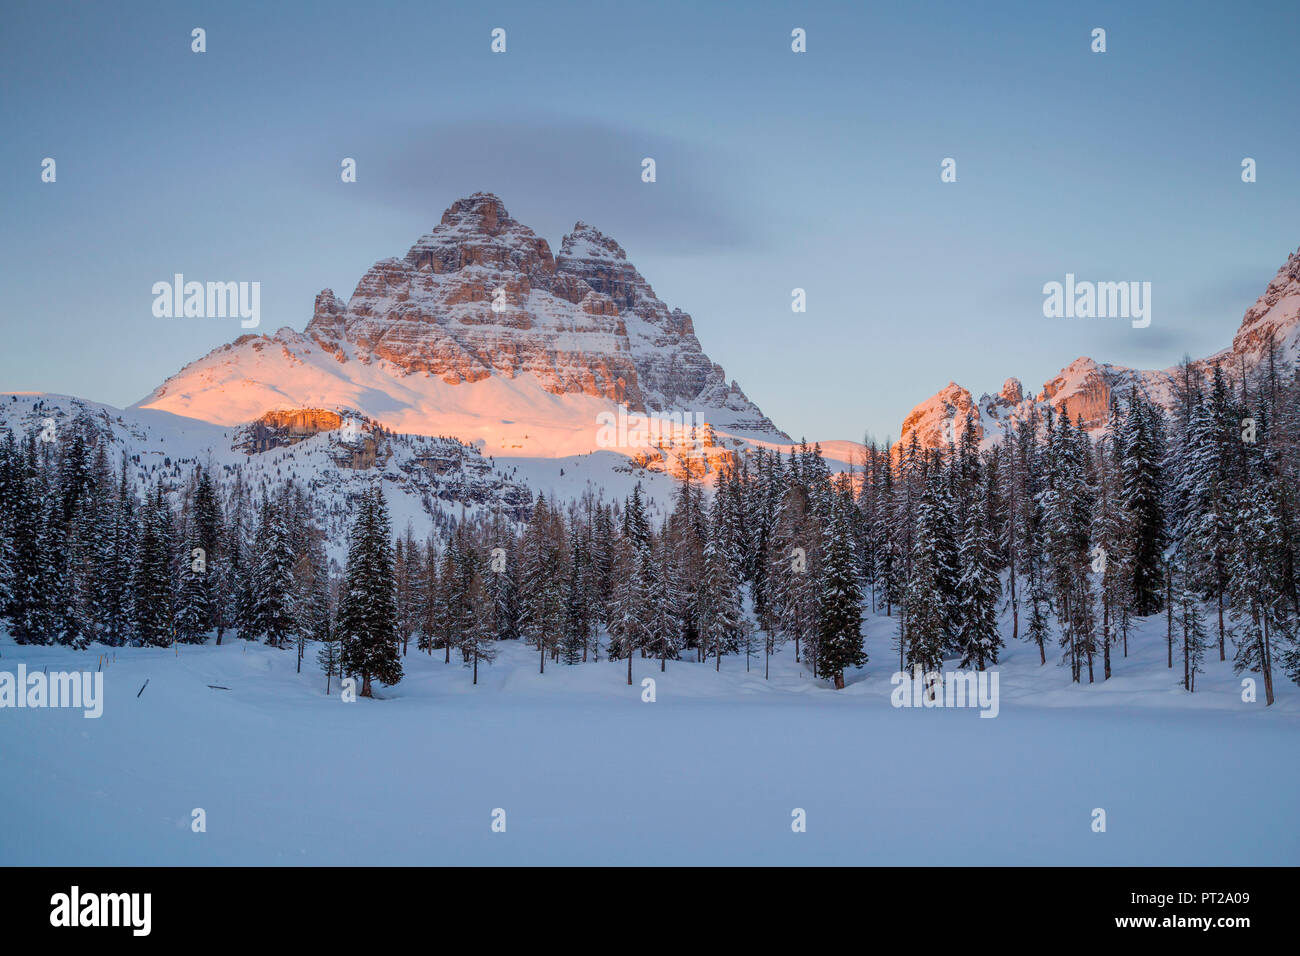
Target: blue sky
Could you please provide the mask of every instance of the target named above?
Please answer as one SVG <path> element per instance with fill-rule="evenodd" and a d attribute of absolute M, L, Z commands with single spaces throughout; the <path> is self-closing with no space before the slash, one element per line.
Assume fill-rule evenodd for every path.
<path fill-rule="evenodd" d="M 605 3 L 9 3 L 0 37 L 0 206 L 6 226 L 0 234 L 0 389 L 66 392 L 125 406 L 188 362 L 242 333 L 237 319 L 155 319 L 150 286 L 181 271 L 191 278 L 262 282 L 262 331 L 306 325 L 316 291 L 329 286 L 345 298 L 374 260 L 404 253 L 456 197 L 487 189 L 554 246 L 579 218 L 617 238 L 663 300 L 692 314 L 704 348 L 778 424 L 798 437 L 896 436 L 903 414 L 953 379 L 980 395 L 1015 374 L 1033 391 L 1077 356 L 1155 368 L 1227 346 L 1244 312 L 1300 240 L 1300 128 L 1295 105 L 1296 10 L 1293 2 L 1197 3 Z M 1152 281 L 1152 324 L 1042 317 L 1042 286 L 1070 272 L 1084 279 Z M 339 161 L 357 158 L 358 183 L 340 183 Z M 507 54 L 489 52 L 491 28 L 507 29 Z M 641 157 L 656 157 L 658 182 L 640 182 Z M 808 312 L 790 312 L 791 288 L 807 289 Z M 790 52 L 790 30 L 807 30 L 808 53 Z M 957 183 L 940 183 L 942 158 L 957 159 Z M 190 30 L 207 29 L 207 53 L 190 52 Z M 1092 28 L 1107 29 L 1107 53 L 1089 51 Z M 58 182 L 39 181 L 43 157 L 57 159 Z M 1244 156 L 1258 161 L 1258 182 L 1240 182 Z"/>

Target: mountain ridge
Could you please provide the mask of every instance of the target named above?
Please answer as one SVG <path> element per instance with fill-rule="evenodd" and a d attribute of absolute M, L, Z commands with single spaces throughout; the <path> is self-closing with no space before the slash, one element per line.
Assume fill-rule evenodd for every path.
<path fill-rule="evenodd" d="M 1135 388 L 1167 410 L 1172 407 L 1179 365 L 1159 370 L 1142 370 L 1098 361 L 1083 355 L 1066 366 L 1034 395 L 1026 396 L 1019 378 L 1008 378 L 997 395 L 982 394 L 977 401 L 969 390 L 953 381 L 916 406 L 904 417 L 898 444 L 905 448 L 915 434 L 919 447 L 930 448 L 944 446 L 954 433 L 959 435 L 967 413 L 973 415 L 977 436 L 984 447 L 1001 440 L 1014 425 L 1034 412 L 1040 416 L 1050 406 L 1056 414 L 1067 413 L 1072 420 L 1082 417 L 1086 430 L 1099 431 L 1106 422 L 1111 396 Z M 1194 370 L 1207 377 L 1217 364 L 1231 381 L 1238 381 L 1265 360 L 1272 343 L 1284 359 L 1294 362 L 1300 355 L 1300 249 L 1289 255 L 1257 300 L 1247 309 L 1230 346 L 1191 363 Z"/>

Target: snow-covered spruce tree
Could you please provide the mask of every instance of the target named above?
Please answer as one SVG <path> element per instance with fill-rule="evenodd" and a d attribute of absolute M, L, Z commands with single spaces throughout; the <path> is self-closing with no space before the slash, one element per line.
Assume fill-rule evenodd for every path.
<path fill-rule="evenodd" d="M 182 556 L 180 580 L 180 585 L 177 595 L 175 629 L 177 642 L 186 643 L 203 643 L 207 625 L 211 617 L 208 605 L 209 595 L 206 559 L 194 553 L 200 548 L 197 535 L 192 533 Z"/>
<path fill-rule="evenodd" d="M 1040 654 L 1040 667 L 1046 664 L 1045 648 L 1050 636 L 1051 593 L 1047 577 L 1042 503 L 1042 460 L 1036 435 L 1037 416 L 1032 413 L 1018 424 L 1015 436 L 1015 451 L 1018 488 L 1014 525 L 1026 618 L 1024 639 L 1036 646 Z"/>
<path fill-rule="evenodd" d="M 276 503 L 267 498 L 263 503 L 260 533 L 261 545 L 255 580 L 256 617 L 260 631 L 271 646 L 281 647 L 290 639 L 294 626 L 292 607 L 294 556 L 284 513 Z"/>
<path fill-rule="evenodd" d="M 131 615 L 132 601 L 130 591 L 136 542 L 138 534 L 135 495 L 127 476 L 127 461 L 124 453 L 114 492 L 107 504 L 107 527 L 104 536 L 97 541 L 93 559 L 96 584 L 95 599 L 102 624 L 103 641 L 111 646 L 122 646 L 132 632 Z"/>
<path fill-rule="evenodd" d="M 1132 557 L 1132 582 L 1135 613 L 1142 617 L 1161 610 L 1164 578 L 1163 554 L 1168 544 L 1163 499 L 1163 468 L 1165 452 L 1160 411 L 1141 397 L 1134 387 L 1130 392 L 1128 408 L 1120 429 L 1119 447 L 1121 481 L 1125 508 L 1129 511 L 1131 540 L 1126 550 Z"/>
<path fill-rule="evenodd" d="M 389 520 L 381 486 L 377 485 L 360 496 L 351 535 L 344 588 L 340 601 L 338 628 L 344 639 L 343 665 L 345 672 L 359 674 L 362 679 L 361 696 L 372 697 L 372 679 L 391 686 L 401 681 L 403 671 L 397 647 L 397 633 L 394 568 Z"/>
<path fill-rule="evenodd" d="M 715 657 L 715 670 L 720 671 L 720 660 L 723 653 L 730 653 L 738 648 L 743 618 L 743 612 L 740 585 L 733 574 L 733 564 L 728 555 L 725 525 L 720 514 L 715 514 L 710 522 L 704 557 L 704 577 L 700 591 L 700 601 L 702 616 L 702 635 L 706 651 Z"/>
<path fill-rule="evenodd" d="M 461 587 L 464 597 L 464 612 L 459 619 L 458 626 L 460 645 L 464 663 L 472 669 L 472 684 L 477 685 L 479 662 L 490 663 L 495 660 L 496 654 L 490 628 L 490 618 L 487 614 L 481 613 L 486 601 L 486 590 L 483 579 L 481 556 L 471 547 L 462 547 L 463 559 L 461 565 Z"/>
<path fill-rule="evenodd" d="M 544 673 L 546 657 L 556 646 L 564 626 L 565 614 L 563 586 L 563 537 L 559 519 L 551 510 L 544 496 L 539 495 L 520 547 L 520 616 L 522 633 L 539 651 L 539 673 Z"/>
<path fill-rule="evenodd" d="M 434 648 L 438 645 L 440 623 L 446 618 L 442 608 L 442 590 L 440 576 L 440 558 L 434 536 L 430 534 L 425 543 L 422 553 L 422 593 L 423 599 L 417 649 L 425 652 L 431 656 Z"/>
<path fill-rule="evenodd" d="M 1273 677 L 1275 646 L 1292 636 L 1293 628 L 1283 589 L 1283 549 L 1281 520 L 1278 513 L 1273 475 L 1261 451 L 1250 454 L 1246 482 L 1239 495 L 1234 522 L 1234 546 L 1228 563 L 1229 587 L 1232 600 L 1232 631 L 1236 650 L 1234 665 L 1237 672 L 1249 671 L 1262 674 L 1267 705 L 1274 703 Z"/>
<path fill-rule="evenodd" d="M 1117 402 L 1112 396 L 1108 430 L 1095 446 L 1096 504 L 1092 519 L 1091 539 L 1094 575 L 1098 576 L 1102 615 L 1101 643 L 1103 654 L 1103 677 L 1108 680 L 1112 676 L 1111 647 L 1116 643 L 1120 622 L 1129 609 L 1131 595 L 1130 574 L 1131 562 L 1125 549 L 1131 540 L 1128 511 L 1122 505 L 1122 494 L 1116 436 L 1121 422 Z M 1127 657 L 1127 639 L 1125 634 L 1124 643 Z"/>
<path fill-rule="evenodd" d="M 597 622 L 591 644 L 593 661 L 598 663 L 600 651 L 600 629 L 608 631 L 612 628 L 613 599 L 615 586 L 614 565 L 616 538 L 615 524 L 611 505 L 601 504 L 594 509 L 591 534 L 593 613 Z"/>
<path fill-rule="evenodd" d="M 0 528 L 0 619 L 6 617 L 12 594 L 12 548 L 8 536 Z"/>
<path fill-rule="evenodd" d="M 87 435 L 94 435 L 94 426 L 83 412 L 77 416 L 69 430 L 67 440 L 60 443 L 60 455 L 57 461 L 57 492 L 60 504 L 55 523 L 59 541 L 56 559 L 62 590 L 56 597 L 57 639 L 60 643 L 80 649 L 88 645 L 92 636 L 93 623 L 89 616 L 91 582 L 89 560 L 93 546 L 95 479 Z"/>
<path fill-rule="evenodd" d="M 1065 650 L 1064 659 L 1070 663 L 1072 680 L 1079 681 L 1086 662 L 1090 683 L 1094 677 L 1095 624 L 1094 595 L 1090 577 L 1089 536 L 1093 510 L 1093 488 L 1087 468 L 1091 458 L 1082 426 L 1073 426 L 1064 414 L 1056 424 L 1049 410 L 1047 424 L 1046 483 L 1041 498 L 1044 514 L 1045 548 L 1061 633 L 1060 643 Z"/>
<path fill-rule="evenodd" d="M 96 441 L 91 466 L 91 482 L 72 519 L 77 552 L 71 558 L 75 567 L 71 614 L 76 617 L 78 633 L 83 646 L 91 642 L 107 642 L 107 632 L 104 601 L 108 584 L 98 578 L 101 547 L 111 528 L 111 504 L 115 479 L 105 448 L 105 441 Z"/>
<path fill-rule="evenodd" d="M 620 534 L 615 545 L 614 574 L 616 584 L 610 616 L 610 638 L 609 655 L 611 660 L 625 659 L 627 663 L 627 684 L 632 685 L 632 658 L 638 649 L 644 647 L 647 639 L 647 620 L 643 612 L 650 600 L 641 568 L 641 556 L 632 540 Z"/>
<path fill-rule="evenodd" d="M 234 624 L 242 640 L 255 640 L 263 633 L 258 616 L 258 552 L 254 538 L 250 531 L 251 517 L 241 510 L 236 516 L 229 553 L 233 576 Z"/>
<path fill-rule="evenodd" d="M 497 641 L 518 639 L 520 632 L 518 597 L 518 557 L 514 539 L 506 527 L 502 516 L 499 512 L 494 515 L 491 536 L 489 540 L 491 547 L 485 580 L 492 638 Z M 584 661 L 587 652 L 584 647 Z"/>
<path fill-rule="evenodd" d="M 423 603 L 422 586 L 423 582 L 422 565 L 414 537 L 413 527 L 409 522 L 404 535 L 394 546 L 395 563 L 396 597 L 398 612 L 399 640 L 403 657 L 407 654 L 410 637 L 418 631 Z"/>
<path fill-rule="evenodd" d="M 1210 576 L 1208 583 L 1215 598 L 1217 635 L 1220 661 L 1226 660 L 1226 629 L 1228 570 L 1233 514 L 1232 502 L 1241 483 L 1241 476 L 1236 466 L 1240 459 L 1236 452 L 1241 447 L 1240 422 L 1245 416 L 1235 405 L 1221 369 L 1216 364 L 1209 401 L 1215 447 L 1216 474 L 1210 500 L 1206 505 L 1202 524 L 1196 534 L 1215 536 L 1213 544 L 1208 546 L 1212 556 L 1208 572 Z M 1191 543 L 1193 548 L 1208 547 L 1202 538 Z M 1293 455 L 1292 468 L 1300 467 L 1300 455 Z M 1300 402 L 1299 388 L 1292 404 Z M 1204 521 L 1204 515 L 1211 515 L 1210 520 Z"/>
<path fill-rule="evenodd" d="M 917 506 L 916 528 L 910 573 L 904 597 L 904 609 L 907 628 L 906 664 L 909 669 L 919 667 L 923 673 L 938 672 L 942 667 L 944 650 L 948 643 L 949 607 L 955 596 L 944 591 L 940 536 L 941 510 L 938 505 L 939 477 L 933 474 L 926 482 Z"/>
<path fill-rule="evenodd" d="M 870 613 L 874 613 L 875 579 L 875 551 L 876 541 L 872 533 L 872 518 L 875 489 L 873 477 L 876 459 L 876 446 L 867 435 L 863 451 L 860 458 L 861 478 L 851 474 L 849 483 L 854 506 L 850 516 L 855 555 L 856 569 L 864 602 Z"/>
<path fill-rule="evenodd" d="M 462 568 L 463 556 L 460 549 L 461 541 L 454 533 L 443 548 L 438 578 L 438 592 L 436 597 L 435 626 L 435 646 L 444 650 L 444 663 L 450 663 L 451 648 L 457 644 L 457 625 L 463 612 L 464 598 L 462 590 Z"/>
<path fill-rule="evenodd" d="M 45 470 L 39 464 L 34 433 L 27 436 L 15 467 L 13 486 L 11 592 L 9 607 L 10 631 L 19 644 L 47 644 L 53 641 L 58 620 L 51 601 L 56 593 L 53 579 L 55 571 L 50 562 L 50 544 L 46 532 L 48 515 L 53 511 L 53 498 L 49 495 Z"/>
<path fill-rule="evenodd" d="M 0 621 L 8 620 L 14 593 L 14 576 L 15 561 L 13 536 L 14 532 L 15 511 L 18 501 L 20 473 L 19 450 L 11 430 L 6 427 L 0 435 Z"/>
<path fill-rule="evenodd" d="M 909 637 L 908 611 L 908 588 L 912 580 L 919 505 L 926 482 L 926 459 L 921 451 L 917 435 L 914 430 L 905 448 L 901 449 L 892 504 L 887 515 L 892 529 L 898 591 L 894 603 L 898 611 L 898 623 L 895 646 L 898 651 L 899 671 L 906 667 Z"/>
<path fill-rule="evenodd" d="M 760 448 L 753 454 L 752 483 L 749 488 L 746 504 L 748 513 L 747 524 L 752 534 L 749 575 L 755 615 L 766 636 L 767 653 L 770 653 L 775 616 L 767 601 L 769 592 L 767 580 L 770 571 L 769 558 L 779 510 L 780 457 Z"/>
<path fill-rule="evenodd" d="M 336 630 L 330 630 L 327 634 L 319 639 L 319 646 L 316 659 L 327 678 L 325 693 L 329 695 L 331 691 L 332 678 L 341 673 L 342 650 L 340 637 Z"/>
<path fill-rule="evenodd" d="M 817 580 L 820 540 L 815 517 L 811 514 L 808 493 L 801 485 L 791 480 L 783 497 L 768 559 L 767 588 L 767 604 L 777 621 L 781 634 L 795 643 L 795 661 L 801 660 L 801 649 L 815 641 L 817 630 Z"/>
<path fill-rule="evenodd" d="M 13 506 L 10 497 L 13 493 L 12 486 L 13 463 L 12 456 L 17 450 L 11 432 L 7 430 L 4 439 L 0 444 L 0 621 L 7 619 L 13 595 L 13 571 L 14 567 L 12 533 L 12 519 L 9 509 Z"/>
<path fill-rule="evenodd" d="M 862 635 L 861 593 L 859 587 L 851 531 L 848 518 L 852 504 L 846 497 L 836 496 L 832 501 L 821 566 L 818 612 L 819 635 L 816 663 L 818 677 L 833 680 L 836 689 L 845 687 L 844 670 L 863 666 L 867 660 Z"/>
<path fill-rule="evenodd" d="M 666 671 L 666 660 L 678 658 L 681 645 L 681 591 L 671 559 L 673 551 L 667 541 L 662 541 L 656 559 L 658 575 L 653 591 L 654 598 L 650 603 L 651 614 L 647 628 L 647 641 L 645 649 L 649 657 L 660 659 L 661 672 Z"/>
<path fill-rule="evenodd" d="M 590 559 L 576 522 L 570 526 L 568 573 L 565 585 L 565 625 L 560 644 L 561 657 L 566 665 L 575 665 L 581 662 L 585 654 L 593 621 L 586 591 L 587 567 Z"/>
<path fill-rule="evenodd" d="M 146 646 L 166 646 L 172 643 L 174 636 L 173 604 L 175 588 L 171 568 L 172 557 L 171 514 L 160 483 L 150 498 L 142 516 L 132 587 L 134 630 L 137 639 Z"/>
<path fill-rule="evenodd" d="M 967 512 L 966 523 L 958 558 L 960 575 L 957 586 L 958 602 L 958 642 L 962 649 L 961 667 L 973 666 L 982 671 L 988 663 L 997 663 L 999 650 L 1003 643 L 998 629 L 997 610 L 1001 589 L 995 563 L 993 543 L 986 527 L 985 516 L 981 508 L 972 506 Z M 992 482 L 988 480 L 983 487 L 985 495 L 991 493 Z"/>
<path fill-rule="evenodd" d="M 663 533 L 668 540 L 673 553 L 672 561 L 680 586 L 678 598 L 678 614 L 682 623 L 682 648 L 692 648 L 698 661 L 703 659 L 704 643 L 700 635 L 702 616 L 700 601 L 700 590 L 704 576 L 704 550 L 707 520 L 701 492 L 691 473 L 687 470 L 674 495 L 673 506 Z"/>
<path fill-rule="evenodd" d="M 222 549 L 225 522 L 219 494 L 209 469 L 198 466 L 193 504 L 194 546 L 203 549 L 207 572 L 203 577 L 207 618 L 204 622 L 203 631 L 221 627 L 220 608 L 216 605 L 221 598 L 222 566 L 225 559 Z"/>
<path fill-rule="evenodd" d="M 935 549 L 936 567 L 939 591 L 942 595 L 945 618 L 945 635 L 943 649 L 945 653 L 961 654 L 961 649 L 957 635 L 960 618 L 960 600 L 958 592 L 959 574 L 958 554 L 962 528 L 954 495 L 957 463 L 956 457 L 950 458 L 946 468 L 939 451 L 934 450 L 928 467 L 935 480 L 932 514 L 931 540 Z"/>

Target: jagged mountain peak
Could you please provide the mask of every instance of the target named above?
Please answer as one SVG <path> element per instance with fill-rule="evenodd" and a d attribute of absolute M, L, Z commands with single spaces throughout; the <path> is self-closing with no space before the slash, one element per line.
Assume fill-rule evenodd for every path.
<path fill-rule="evenodd" d="M 281 407 L 348 405 L 415 433 L 453 435 L 494 448 L 538 451 L 538 435 L 552 435 L 546 451 L 569 453 L 590 450 L 599 403 L 625 403 L 631 410 L 656 413 L 691 412 L 728 434 L 788 440 L 702 350 L 690 316 L 663 303 L 628 259 L 622 245 L 580 220 L 554 256 L 547 241 L 511 216 L 497 195 L 480 192 L 454 201 L 431 231 L 417 239 L 404 256 L 381 259 L 365 272 L 346 303 L 330 289 L 320 291 L 303 334 L 284 329 L 273 338 L 248 337 L 214 351 L 167 381 L 140 404 L 206 420 L 236 425 Z"/>
<path fill-rule="evenodd" d="M 522 273 L 535 281 L 552 275 L 555 270 L 555 261 L 547 241 L 510 216 L 502 201 L 494 193 L 478 192 L 454 202 L 444 213 L 438 226 L 417 240 L 406 253 L 404 261 L 418 270 L 446 274 L 476 266 Z"/>
<path fill-rule="evenodd" d="M 571 232 L 562 239 L 560 257 L 569 259 L 604 258 L 619 260 L 627 260 L 626 252 L 620 244 L 597 228 L 582 221 L 578 221 Z"/>

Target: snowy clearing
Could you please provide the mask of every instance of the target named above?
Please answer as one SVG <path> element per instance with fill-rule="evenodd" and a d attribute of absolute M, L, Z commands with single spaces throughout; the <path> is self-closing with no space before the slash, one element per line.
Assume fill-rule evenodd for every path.
<path fill-rule="evenodd" d="M 772 681 L 734 656 L 706 664 L 635 660 L 632 688 L 623 662 L 537 668 L 536 652 L 512 642 L 472 687 L 466 667 L 413 652 L 403 659 L 407 678 L 371 702 L 328 697 L 311 653 L 297 675 L 294 652 L 233 640 L 220 646 L 119 650 L 105 671 L 105 714 L 96 721 L 75 710 L 1 709 L 0 862 L 7 865 L 219 864 L 1115 864 L 1294 865 L 1300 862 L 1300 833 L 1290 825 L 1300 774 L 1292 754 L 1300 724 L 1300 687 L 1282 682 L 1273 708 L 1241 702 L 1240 681 L 1214 652 L 1192 696 L 1165 665 L 1162 619 L 1147 620 L 1109 683 L 1071 687 L 1066 667 L 1039 668 L 1036 649 L 1009 646 L 1000 670 L 1000 716 L 981 720 L 978 709 L 895 709 L 890 703 L 892 618 L 869 617 L 870 664 L 840 693 L 801 674 L 789 647 L 774 657 Z M 18 646 L 5 639 L 0 669 L 94 670 L 101 650 Z M 643 676 L 656 678 L 657 701 L 641 702 Z M 1106 809 L 1107 832 L 1092 832 L 1092 809 Z M 806 810 L 807 832 L 791 832 L 793 809 Z M 206 833 L 190 830 L 195 807 L 206 811 Z M 495 808 L 506 810 L 506 833 L 490 829 Z"/>

